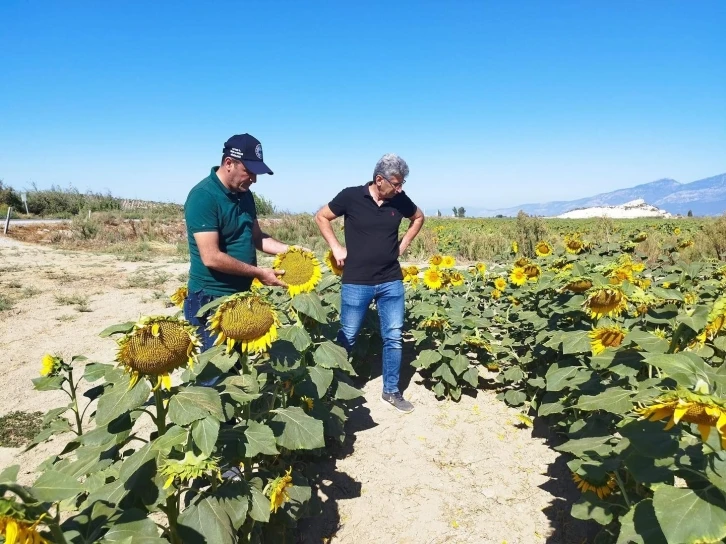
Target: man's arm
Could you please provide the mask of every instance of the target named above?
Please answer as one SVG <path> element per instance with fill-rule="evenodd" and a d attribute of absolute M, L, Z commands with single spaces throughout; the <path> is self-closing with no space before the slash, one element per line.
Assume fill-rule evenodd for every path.
<path fill-rule="evenodd" d="M 266 268 L 262 268 L 240 261 L 221 251 L 219 247 L 219 234 L 215 231 L 209 232 L 204 232 L 194 233 L 194 238 L 199 249 L 202 262 L 208 268 L 221 272 L 234 275 L 258 278 L 264 285 L 285 287 L 287 285 L 277 277 L 285 273 L 284 272 Z"/>
<path fill-rule="evenodd" d="M 423 213 L 417 206 L 415 214 L 410 219 L 410 225 L 400 242 L 399 247 L 399 256 L 403 254 L 408 248 L 413 239 L 417 236 L 423 225 L 425 218 Z"/>
<path fill-rule="evenodd" d="M 262 231 L 256 218 L 253 223 L 253 238 L 256 249 L 263 252 L 271 255 L 275 255 L 286 252 L 289 248 L 289 245 L 279 241 Z"/>
<path fill-rule="evenodd" d="M 338 217 L 331 211 L 329 206 L 325 205 L 315 214 L 315 220 L 320 230 L 323 237 L 330 247 L 336 260 L 338 266 L 342 267 L 347 256 L 347 249 L 341 245 L 334 232 L 331 223 L 334 220 Z"/>

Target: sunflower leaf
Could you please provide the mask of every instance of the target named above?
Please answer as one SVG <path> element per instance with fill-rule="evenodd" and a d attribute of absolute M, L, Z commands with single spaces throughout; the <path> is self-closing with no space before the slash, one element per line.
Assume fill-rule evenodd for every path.
<path fill-rule="evenodd" d="M 152 519 L 146 517 L 146 513 L 138 509 L 130 509 L 123 512 L 120 517 L 114 520 L 108 532 L 103 536 L 103 543 L 126 544 L 162 544 L 169 541 L 158 537 L 158 528 Z"/>
<path fill-rule="evenodd" d="M 592 396 L 584 395 L 580 397 L 577 404 L 577 408 L 588 411 L 601 410 L 616 414 L 624 414 L 633 408 L 633 404 L 632 400 L 633 392 L 624 389 L 620 387 L 612 387 L 597 395 Z"/>
<path fill-rule="evenodd" d="M 363 391 L 352 386 L 344 382 L 345 381 L 338 380 L 337 383 L 334 397 L 339 400 L 351 400 L 357 398 L 363 397 L 364 395 Z"/>
<path fill-rule="evenodd" d="M 308 316 L 321 323 L 327 323 L 327 313 L 323 307 L 318 295 L 314 293 L 302 293 L 292 298 L 292 305 L 294 309 Z"/>
<path fill-rule="evenodd" d="M 338 368 L 343 370 L 352 375 L 356 375 L 355 371 L 349 361 L 347 351 L 342 347 L 330 341 L 326 341 L 319 345 L 314 354 L 314 359 L 316 363 L 324 368 Z"/>
<path fill-rule="evenodd" d="M 140 379 L 133 387 L 129 388 L 129 376 L 125 379 L 117 383 L 99 399 L 96 414 L 96 424 L 100 426 L 108 425 L 112 421 L 124 413 L 132 409 L 137 408 L 144 404 L 149 397 L 151 391 L 151 387 L 146 379 Z"/>
<path fill-rule="evenodd" d="M 425 369 L 437 362 L 442 358 L 441 354 L 437 351 L 428 349 L 420 352 L 417 357 L 411 364 L 416 368 L 421 368 Z"/>
<path fill-rule="evenodd" d="M 0 473 L 0 483 L 16 483 L 18 474 L 19 473 L 20 465 L 13 465 L 3 469 Z"/>
<path fill-rule="evenodd" d="M 702 490 L 693 490 L 685 488 L 678 488 L 666 485 L 661 485 L 655 488 L 653 499 L 653 507 L 664 536 L 668 542 L 690 543 L 701 542 L 717 542 L 726 537 L 726 498 L 720 490 L 713 488 Z"/>
<path fill-rule="evenodd" d="M 562 333 L 562 346 L 563 354 L 576 354 L 589 352 L 591 348 L 590 344 L 590 340 L 588 336 L 589 331 L 571 331 Z"/>
<path fill-rule="evenodd" d="M 270 516 L 270 500 L 259 490 L 255 487 L 250 487 L 251 495 L 251 507 L 249 515 L 254 520 L 259 522 L 268 523 Z"/>
<path fill-rule="evenodd" d="M 581 497 L 572 505 L 571 512 L 572 517 L 583 520 L 593 520 L 602 525 L 607 525 L 612 521 L 613 517 L 610 504 L 604 501 L 598 499 L 594 493 L 588 493 Z"/>
<path fill-rule="evenodd" d="M 214 449 L 220 429 L 220 421 L 214 417 L 208 416 L 192 423 L 192 437 L 195 444 L 206 456 L 210 456 Z"/>
<path fill-rule="evenodd" d="M 620 519 L 621 527 L 618 539 L 616 544 L 668 544 L 656 518 L 652 499 L 644 499 L 636 504 L 634 508 L 632 508 Z"/>
<path fill-rule="evenodd" d="M 97 381 L 99 379 L 104 377 L 107 371 L 113 367 L 112 365 L 94 362 L 87 364 L 84 369 L 83 377 L 86 381 L 91 382 Z"/>
<path fill-rule="evenodd" d="M 276 435 L 277 444 L 290 450 L 305 449 L 313 449 L 325 447 L 323 428 L 322 422 L 309 416 L 300 407 L 289 407 L 291 408 L 272 410 L 271 412 L 276 414 L 273 418 L 271 426 Z"/>
<path fill-rule="evenodd" d="M 461 354 L 457 354 L 456 356 L 452 358 L 449 364 L 456 374 L 460 376 L 469 366 L 469 360 L 466 356 Z"/>
<path fill-rule="evenodd" d="M 449 365 L 445 362 L 441 363 L 437 369 L 432 373 L 432 377 L 439 377 L 445 382 L 455 387 L 457 383 L 456 378 Z"/>
<path fill-rule="evenodd" d="M 99 335 L 100 337 L 105 338 L 114 334 L 127 334 L 134 328 L 135 322 L 126 322 L 119 324 L 113 325 L 103 330 Z"/>
<path fill-rule="evenodd" d="M 213 497 L 206 497 L 197 503 L 189 506 L 179 515 L 178 522 L 179 535 L 182 541 L 189 544 L 199 544 L 211 542 L 218 544 L 235 544 L 237 540 L 230 517 L 223 506 Z"/>
<path fill-rule="evenodd" d="M 222 409 L 220 395 L 216 390 L 208 387 L 199 387 L 191 386 L 182 389 L 176 394 L 172 398 L 169 403 L 169 408 L 168 415 L 172 422 L 178 425 L 186 425 L 210 415 L 220 420 L 224 418 Z"/>
<path fill-rule="evenodd" d="M 244 432 L 245 437 L 248 441 L 245 445 L 245 458 L 251 458 L 260 453 L 267 455 L 278 455 L 278 451 L 274 434 L 271 428 L 264 424 L 250 420 L 247 427 Z"/>
<path fill-rule="evenodd" d="M 297 325 L 292 325 L 294 326 L 285 327 L 280 330 L 279 335 L 280 339 L 290 341 L 298 351 L 302 351 L 311 345 L 312 342 L 310 336 L 303 326 Z"/>
<path fill-rule="evenodd" d="M 54 502 L 74 497 L 83 491 L 83 485 L 73 477 L 54 470 L 46 470 L 35 482 L 32 487 L 33 495 L 40 501 Z"/>
<path fill-rule="evenodd" d="M 319 399 L 324 396 L 331 384 L 334 376 L 333 371 L 329 369 L 323 368 L 320 366 L 311 366 L 307 367 L 307 371 L 312 381 L 315 385 Z"/>
<path fill-rule="evenodd" d="M 34 389 L 38 391 L 45 391 L 60 390 L 65 380 L 64 376 L 59 375 L 57 376 L 51 376 L 35 378 L 31 380 L 34 385 Z"/>

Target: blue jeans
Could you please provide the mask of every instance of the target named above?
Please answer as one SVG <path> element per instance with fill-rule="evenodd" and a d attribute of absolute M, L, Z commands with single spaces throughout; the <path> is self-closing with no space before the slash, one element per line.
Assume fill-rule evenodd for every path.
<path fill-rule="evenodd" d="M 189 291 L 183 305 L 183 311 L 185 319 L 192 325 L 196 326 L 198 335 L 202 341 L 201 351 L 203 352 L 213 347 L 215 339 L 212 332 L 206 329 L 208 325 L 207 320 L 210 316 L 210 312 L 205 313 L 202 317 L 196 317 L 197 312 L 205 305 L 220 297 L 208 294 L 202 290 L 197 291 Z M 221 380 L 222 376 L 215 376 L 205 377 L 205 368 L 197 380 L 198 385 L 211 387 L 215 385 Z"/>
<path fill-rule="evenodd" d="M 382 372 L 384 393 L 395 393 L 399 391 L 398 386 L 402 354 L 402 330 L 404 318 L 404 310 L 405 290 L 401 279 L 376 285 L 343 284 L 341 291 L 341 328 L 338 334 L 337 340 L 350 354 L 370 304 L 375 300 L 379 316 L 381 336 L 383 340 Z"/>

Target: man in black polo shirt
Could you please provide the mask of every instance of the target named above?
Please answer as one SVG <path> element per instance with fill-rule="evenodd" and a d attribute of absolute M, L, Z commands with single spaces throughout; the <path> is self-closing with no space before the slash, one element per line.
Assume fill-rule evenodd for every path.
<path fill-rule="evenodd" d="M 413 412 L 414 406 L 404 399 L 398 387 L 402 349 L 401 340 L 404 317 L 404 289 L 401 270 L 398 260 L 421 229 L 424 221 L 423 213 L 402 190 L 410 169 L 403 159 L 393 154 L 386 154 L 376 163 L 372 181 L 362 186 L 349 187 L 340 192 L 330 203 L 319 210 L 315 218 L 323 236 L 331 248 L 337 264 L 343 268 L 341 299 L 341 327 L 337 339 L 350 353 L 370 303 L 376 301 L 383 341 L 383 357 L 382 366 L 383 388 L 382 399 L 404 413 Z M 332 229 L 331 220 L 344 216 L 345 247 L 340 244 Z M 402 240 L 398 239 L 399 225 L 404 217 L 410 219 L 410 225 Z"/>

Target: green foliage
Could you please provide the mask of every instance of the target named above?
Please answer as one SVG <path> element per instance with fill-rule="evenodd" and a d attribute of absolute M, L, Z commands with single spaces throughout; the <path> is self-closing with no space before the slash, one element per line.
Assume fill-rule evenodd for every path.
<path fill-rule="evenodd" d="M 257 213 L 258 216 L 265 216 L 274 214 L 276 210 L 275 209 L 271 201 L 263 196 L 253 192 L 254 199 Z"/>

